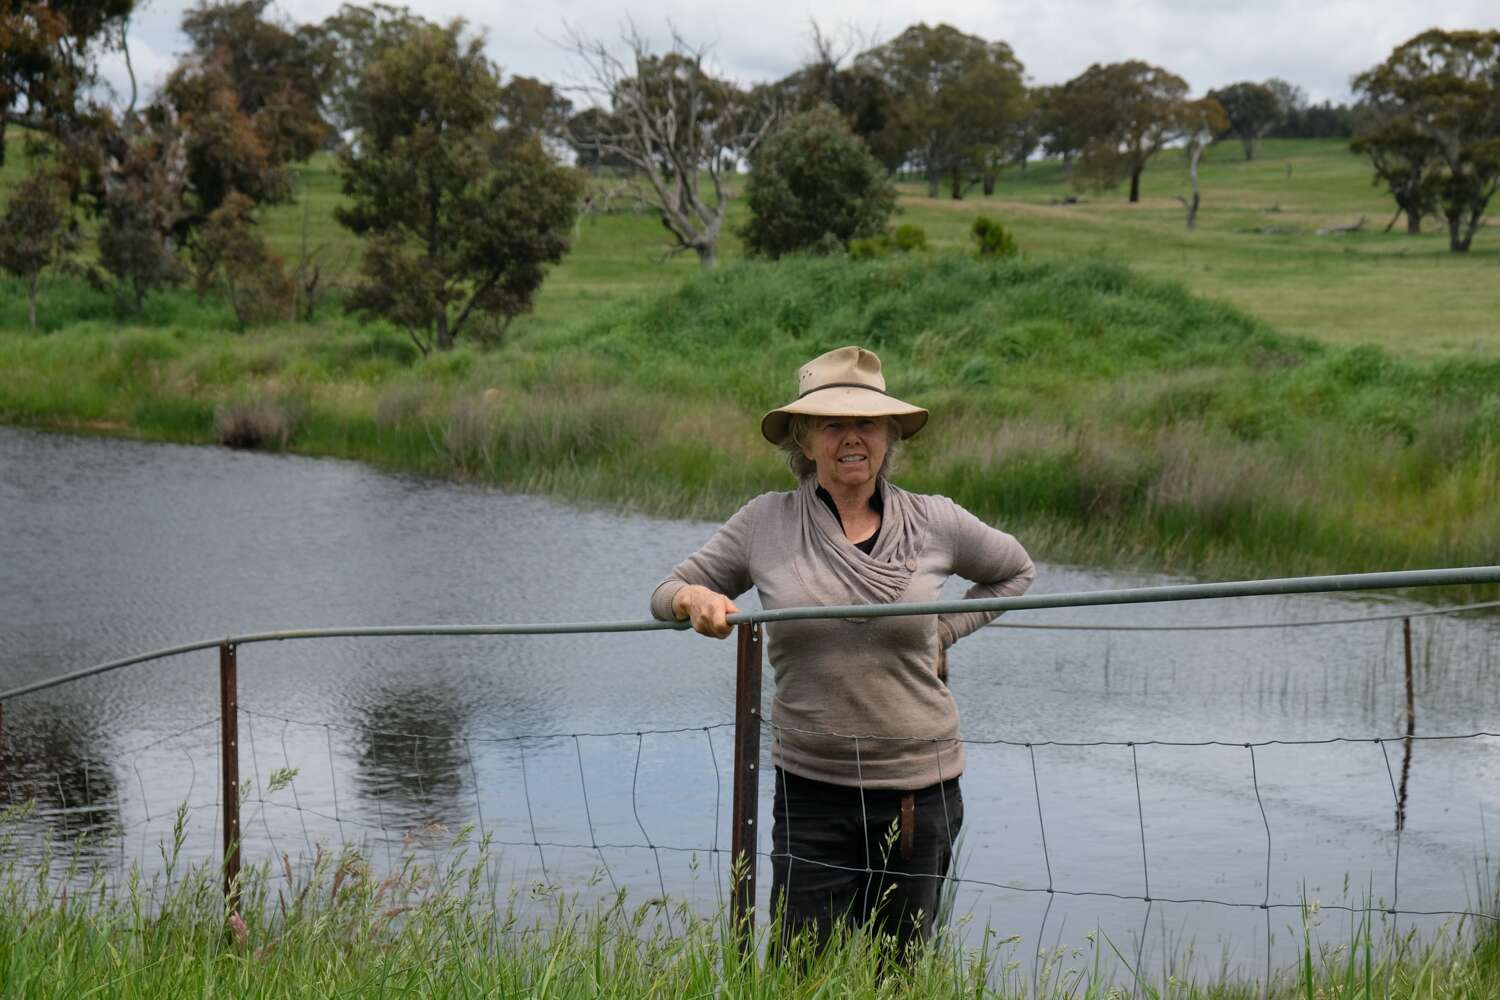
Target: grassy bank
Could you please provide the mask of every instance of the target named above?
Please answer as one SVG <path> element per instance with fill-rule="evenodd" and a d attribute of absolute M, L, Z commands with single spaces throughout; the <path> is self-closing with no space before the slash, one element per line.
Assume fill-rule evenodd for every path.
<path fill-rule="evenodd" d="M 305 873 L 254 866 L 242 873 L 239 911 L 226 919 L 219 871 L 213 866 L 178 867 L 170 842 L 164 846 L 165 874 L 148 883 L 128 872 L 113 889 L 103 874 L 45 862 L 21 871 L 12 859 L 0 863 L 0 993 L 15 1000 L 123 1000 L 231 996 L 242 998 L 499 997 L 982 998 L 1066 997 L 1075 1000 L 1116 1000 L 1134 993 L 1128 945 L 1096 932 L 1085 949 L 1043 948 L 1008 929 L 953 926 L 913 960 L 902 964 L 868 934 L 842 934 L 821 954 L 796 944 L 789 961 L 767 961 L 765 944 L 775 931 L 762 920 L 752 949 L 742 950 L 726 919 L 616 896 L 594 904 L 566 899 L 545 885 L 495 905 L 486 888 L 491 857 L 466 828 L 454 837 L 452 863 L 438 870 L 407 856 L 396 870 L 380 873 L 354 849 L 322 854 Z M 1500 989 L 1500 935 L 1491 928 L 1450 927 L 1428 942 L 1381 932 L 1361 916 L 1325 930 L 1313 906 L 1290 931 L 1302 954 L 1297 966 L 1274 972 L 1269 990 L 1226 970 L 1205 981 L 1184 972 L 1189 955 L 1172 955 L 1140 970 L 1140 996 L 1234 1000 L 1333 997 L 1427 1000 L 1495 996 Z"/>
<path fill-rule="evenodd" d="M 492 351 L 466 347 L 424 360 L 396 330 L 362 329 L 330 311 L 324 323 L 224 334 L 221 305 L 162 295 L 137 325 L 123 329 L 97 315 L 109 302 L 79 287 L 46 335 L 17 332 L 12 317 L 0 314 L 0 421 L 206 443 L 242 427 L 264 445 L 607 503 L 651 513 L 721 517 L 759 490 L 788 487 L 789 478 L 754 429 L 760 412 L 785 400 L 800 362 L 831 347 L 861 342 L 882 353 L 896 393 L 931 407 L 934 425 L 909 447 L 900 483 L 948 495 L 1018 534 L 1047 559 L 1214 573 L 1286 574 L 1486 563 L 1500 546 L 1500 360 L 1452 357 L 1427 360 L 1285 336 L 1245 314 L 1104 260 L 986 263 L 956 254 L 933 253 L 885 262 L 817 260 L 732 264 L 656 293 L 597 308 L 591 318 L 536 329 Z"/>

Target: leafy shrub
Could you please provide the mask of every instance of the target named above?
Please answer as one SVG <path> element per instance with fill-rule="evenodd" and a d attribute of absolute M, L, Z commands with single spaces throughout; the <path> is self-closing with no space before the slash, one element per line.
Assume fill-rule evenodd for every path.
<path fill-rule="evenodd" d="M 887 257 L 894 253 L 905 253 L 925 251 L 928 245 L 925 230 L 920 226 L 912 224 L 904 224 L 891 231 L 884 232 L 872 237 L 851 240 L 849 246 L 850 256 L 856 259 L 878 259 Z"/>
<path fill-rule="evenodd" d="M 979 256 L 1001 258 L 1014 256 L 1019 253 L 1019 248 L 1012 234 L 1005 229 L 1001 223 L 987 216 L 981 215 L 974 220 L 971 230 L 977 244 L 977 252 Z"/>
<path fill-rule="evenodd" d="M 752 159 L 752 169 L 745 188 L 751 218 L 741 231 L 749 254 L 777 258 L 790 253 L 810 250 L 826 255 L 835 245 L 842 250 L 854 239 L 872 237 L 882 232 L 895 206 L 896 193 L 883 168 L 836 110 L 824 105 L 793 117 L 765 140 Z"/>
<path fill-rule="evenodd" d="M 925 251 L 928 247 L 926 232 L 922 227 L 914 224 L 904 224 L 895 228 L 891 235 L 892 241 L 896 249 L 904 252 Z"/>

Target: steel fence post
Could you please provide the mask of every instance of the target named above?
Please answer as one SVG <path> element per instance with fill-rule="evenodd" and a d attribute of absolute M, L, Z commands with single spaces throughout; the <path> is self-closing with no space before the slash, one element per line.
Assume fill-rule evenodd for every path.
<path fill-rule="evenodd" d="M 762 654 L 760 626 L 754 623 L 737 625 L 737 655 L 734 765 L 731 848 L 731 911 L 733 922 L 747 944 L 753 933 L 756 890 L 759 771 L 761 723 Z"/>
<path fill-rule="evenodd" d="M 236 645 L 226 641 L 219 645 L 220 690 L 222 795 L 224 806 L 223 847 L 224 889 L 226 916 L 237 912 L 241 861 L 240 848 L 240 792 L 237 720 L 237 676 Z"/>

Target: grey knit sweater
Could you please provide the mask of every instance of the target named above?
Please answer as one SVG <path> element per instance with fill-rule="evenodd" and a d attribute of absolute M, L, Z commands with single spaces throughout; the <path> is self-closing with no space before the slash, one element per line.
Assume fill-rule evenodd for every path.
<path fill-rule="evenodd" d="M 994 618 L 994 614 L 969 614 L 780 622 L 767 624 L 768 652 L 776 687 L 772 721 L 773 761 L 794 774 L 831 783 L 872 788 L 919 789 L 962 773 L 965 763 L 955 702 L 936 671 L 940 651 Z M 816 482 L 809 478 L 796 492 L 763 494 L 747 503 L 697 552 L 687 558 L 652 592 L 651 612 L 658 619 L 671 620 L 674 594 L 686 584 L 702 585 L 733 598 L 756 586 L 763 608 L 937 601 L 945 579 L 954 574 L 974 582 L 966 598 L 1014 596 L 1025 592 L 1036 574 L 1031 559 L 1014 537 L 989 526 L 946 497 L 908 493 L 881 480 L 885 506 L 875 551 L 867 556 L 847 540 L 832 511 L 815 497 Z"/>

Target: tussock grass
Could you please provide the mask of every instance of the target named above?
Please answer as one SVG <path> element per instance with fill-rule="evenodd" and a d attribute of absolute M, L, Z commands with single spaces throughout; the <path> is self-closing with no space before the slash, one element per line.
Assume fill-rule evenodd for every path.
<path fill-rule="evenodd" d="M 246 401 L 220 403 L 214 410 L 214 426 L 216 441 L 230 448 L 251 449 L 273 448 L 285 449 L 294 431 L 298 418 L 297 408 L 283 401 L 272 399 L 259 399 Z"/>

